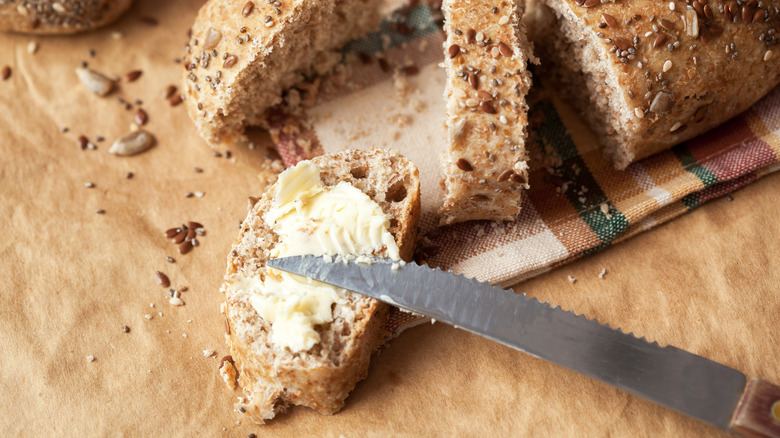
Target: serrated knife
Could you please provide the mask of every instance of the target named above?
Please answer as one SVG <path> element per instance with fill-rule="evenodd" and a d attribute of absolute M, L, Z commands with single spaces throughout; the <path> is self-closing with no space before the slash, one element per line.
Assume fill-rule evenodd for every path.
<path fill-rule="evenodd" d="M 705 358 L 671 346 L 660 346 L 574 313 L 504 289 L 451 273 L 414 264 L 406 264 L 380 259 L 364 262 L 327 261 L 321 257 L 300 256 L 270 260 L 266 263 L 271 267 L 324 282 L 357 292 L 475 333 L 530 354 L 576 371 L 720 428 L 749 437 L 780 437 L 780 387 L 757 378 L 748 381 L 741 372 Z"/>

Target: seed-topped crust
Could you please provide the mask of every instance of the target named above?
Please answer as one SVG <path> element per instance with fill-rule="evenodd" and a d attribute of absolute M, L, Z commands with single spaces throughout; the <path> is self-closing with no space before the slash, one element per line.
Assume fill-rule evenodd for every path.
<path fill-rule="evenodd" d="M 196 125 L 200 135 L 212 146 L 228 143 L 240 143 L 246 141 L 243 132 L 246 127 L 263 123 L 268 110 L 282 101 L 283 92 L 313 74 L 323 74 L 331 71 L 341 58 L 335 51 L 350 40 L 379 27 L 379 3 L 368 3 L 358 0 L 323 0 L 319 1 L 297 0 L 225 0 L 208 2 L 201 8 L 192 29 L 192 36 L 186 47 L 183 86 L 189 115 Z"/>
<path fill-rule="evenodd" d="M 520 210 L 521 190 L 527 187 L 527 170 L 525 146 L 527 115 L 526 95 L 531 84 L 531 78 L 527 68 L 528 59 L 534 61 L 521 19 L 523 12 L 521 4 L 513 1 L 459 0 L 444 0 L 443 7 L 446 21 L 445 64 L 448 76 L 445 94 L 447 109 L 448 147 L 442 158 L 443 182 L 445 193 L 441 223 L 446 224 L 477 219 L 512 220 Z"/>
<path fill-rule="evenodd" d="M 36 34 L 69 34 L 87 31 L 112 23 L 117 20 L 129 7 L 134 0 L 62 0 L 50 1 L 14 0 L 0 0 L 0 30 Z"/>
<path fill-rule="evenodd" d="M 780 1 L 696 0 L 598 2 L 590 7 L 580 0 L 539 0 L 554 11 L 554 16 L 548 12 L 547 24 L 534 25 L 534 38 L 542 56 L 558 67 L 550 69 L 579 106 L 584 116 L 599 135 L 607 153 L 617 168 L 622 169 L 632 162 L 660 151 L 704 132 L 745 110 L 780 82 L 780 57 L 772 56 L 780 50 Z"/>

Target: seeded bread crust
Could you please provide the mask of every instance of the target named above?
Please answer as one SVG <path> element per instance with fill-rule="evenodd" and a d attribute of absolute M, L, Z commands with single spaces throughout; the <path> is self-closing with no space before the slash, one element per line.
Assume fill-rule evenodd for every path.
<path fill-rule="evenodd" d="M 134 0 L 40 0 L 36 1 L 26 0 L 0 0 L 0 31 L 8 31 L 31 34 L 71 34 L 87 31 L 113 23 L 129 8 Z"/>
<path fill-rule="evenodd" d="M 273 3 L 257 0 L 220 0 L 207 2 L 199 12 L 192 29 L 192 37 L 186 48 L 184 82 L 188 112 L 202 137 L 212 146 L 245 142 L 244 129 L 248 126 L 262 125 L 269 108 L 282 102 L 284 91 L 314 74 L 323 74 L 332 70 L 340 59 L 335 49 L 379 26 L 381 6 L 388 0 L 370 2 L 363 0 L 293 0 Z"/>
<path fill-rule="evenodd" d="M 222 290 L 226 299 L 226 314 L 229 327 L 226 337 L 239 374 L 239 383 L 246 397 L 236 408 L 243 408 L 254 422 L 263 423 L 291 405 L 308 406 L 324 414 L 332 414 L 344 407 L 344 400 L 357 382 L 366 376 L 370 355 L 385 339 L 384 327 L 388 314 L 388 305 L 370 298 L 349 292 L 347 305 L 335 304 L 333 322 L 315 327 L 322 340 L 308 351 L 293 353 L 272 343 L 270 339 L 270 324 L 260 318 L 246 297 L 232 292 L 228 285 L 235 274 L 257 276 L 279 238 L 262 218 L 272 204 L 277 187 L 274 183 L 250 211 L 228 257 L 227 270 Z M 390 228 L 404 260 L 410 261 L 413 254 L 420 208 L 418 171 L 414 165 L 395 151 L 373 149 L 364 151 L 350 150 L 315 158 L 311 161 L 320 167 L 322 183 L 328 187 L 345 180 L 370 196 L 391 219 Z"/>
<path fill-rule="evenodd" d="M 747 109 L 780 82 L 780 0 L 750 1 L 696 0 L 688 2 L 677 0 L 659 2 L 639 1 L 600 2 L 596 0 L 538 0 L 552 10 L 554 15 L 541 13 L 536 16 L 552 22 L 552 26 L 537 25 L 534 39 L 545 64 L 555 65 L 547 70 L 578 108 L 600 138 L 605 152 L 617 169 L 623 169 L 631 163 L 701 134 Z"/>
<path fill-rule="evenodd" d="M 447 37 L 445 45 L 445 67 L 448 75 L 446 88 L 448 141 L 449 145 L 442 158 L 443 183 L 445 195 L 441 213 L 441 225 L 476 219 L 513 220 L 520 211 L 521 190 L 528 188 L 526 145 L 527 107 L 525 97 L 531 85 L 531 76 L 527 68 L 528 61 L 536 62 L 525 34 L 525 26 L 522 21 L 523 3 L 507 0 L 444 0 L 443 7 Z"/>

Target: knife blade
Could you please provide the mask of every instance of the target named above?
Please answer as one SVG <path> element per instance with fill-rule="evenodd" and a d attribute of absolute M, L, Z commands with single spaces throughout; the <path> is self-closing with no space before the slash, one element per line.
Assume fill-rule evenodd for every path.
<path fill-rule="evenodd" d="M 268 260 L 268 266 L 351 290 L 475 333 L 532 355 L 571 369 L 720 428 L 750 436 L 780 437 L 780 387 L 759 379 L 753 379 L 747 384 L 745 375 L 729 367 L 672 346 L 661 346 L 574 313 L 504 289 L 451 273 L 414 264 L 378 259 L 332 262 L 316 256 L 300 256 Z"/>

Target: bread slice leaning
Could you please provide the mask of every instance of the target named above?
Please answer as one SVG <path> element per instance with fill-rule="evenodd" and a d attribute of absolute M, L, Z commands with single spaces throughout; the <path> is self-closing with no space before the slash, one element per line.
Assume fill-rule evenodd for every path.
<path fill-rule="evenodd" d="M 238 381 L 245 395 L 237 406 L 238 411 L 245 412 L 257 423 L 263 423 L 291 405 L 308 406 L 324 414 L 332 414 L 344 407 L 344 400 L 359 380 L 365 378 L 371 354 L 385 339 L 384 327 L 388 316 L 388 305 L 348 291 L 345 303 L 333 305 L 333 322 L 314 326 L 321 340 L 307 351 L 294 352 L 274 344 L 271 338 L 271 324 L 260 317 L 244 294 L 236 293 L 230 284 L 240 276 L 259 276 L 274 247 L 280 243 L 279 237 L 263 219 L 265 213 L 271 208 L 279 182 L 271 186 L 250 211 L 228 256 L 225 282 L 221 290 L 225 293 L 228 328 L 227 340 L 239 375 Z M 345 181 L 369 196 L 390 219 L 389 231 L 394 238 L 402 260 L 412 260 L 420 207 L 418 171 L 414 165 L 395 151 L 371 149 L 367 150 L 351 150 L 315 158 L 310 161 L 320 168 L 320 179 L 325 187 Z M 387 256 L 383 250 L 378 256 Z"/>
<path fill-rule="evenodd" d="M 445 95 L 447 110 L 448 147 L 442 156 L 442 168 L 445 196 L 441 212 L 441 224 L 447 224 L 478 219 L 511 220 L 520 212 L 521 192 L 528 184 L 525 143 L 527 120 L 526 95 L 531 85 L 531 76 L 527 68 L 528 60 L 535 62 L 522 20 L 524 3 L 514 0 L 443 0 L 447 40 L 444 47 L 447 76 Z"/>

